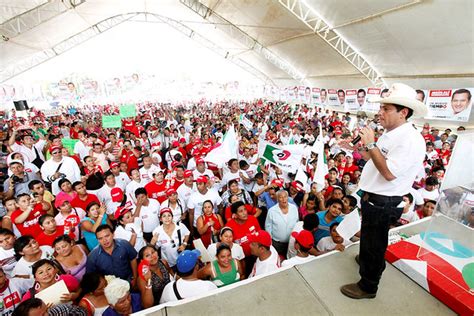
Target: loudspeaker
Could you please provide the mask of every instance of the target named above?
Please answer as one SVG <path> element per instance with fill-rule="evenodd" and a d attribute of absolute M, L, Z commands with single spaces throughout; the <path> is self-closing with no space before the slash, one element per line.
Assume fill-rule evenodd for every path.
<path fill-rule="evenodd" d="M 24 111 L 29 109 L 28 105 L 26 100 L 20 100 L 18 101 L 14 101 L 13 100 L 16 111 Z"/>

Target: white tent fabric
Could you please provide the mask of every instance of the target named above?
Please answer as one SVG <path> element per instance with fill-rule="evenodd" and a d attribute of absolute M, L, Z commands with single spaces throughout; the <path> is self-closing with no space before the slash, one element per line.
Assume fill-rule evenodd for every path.
<path fill-rule="evenodd" d="M 377 70 L 388 85 L 394 82 L 401 81 L 421 89 L 473 86 L 474 70 L 473 2 L 469 0 L 444 1 L 440 0 L 420 1 L 396 0 L 376 1 L 370 0 L 348 1 L 300 0 L 311 7 Z M 179 0 L 86 0 L 76 7 L 43 22 L 33 28 L 13 37 L 6 36 L 2 30 L 3 39 L 0 43 L 0 72 L 21 62 L 44 50 L 49 48 L 97 23 L 113 16 L 135 12 L 153 13 L 178 21 L 227 50 L 230 56 L 236 56 L 257 69 L 281 87 L 299 83 L 293 77 L 270 62 L 255 50 L 251 50 L 233 37 L 191 10 Z M 217 14 L 238 27 L 299 72 L 310 86 L 336 86 L 341 89 L 372 85 L 370 81 L 332 47 L 325 42 L 279 2 L 274 0 L 247 1 L 243 0 L 201 0 L 203 4 L 212 10 L 208 14 Z M 3 28 L 8 20 L 46 2 L 45 0 L 0 0 L 0 22 Z"/>

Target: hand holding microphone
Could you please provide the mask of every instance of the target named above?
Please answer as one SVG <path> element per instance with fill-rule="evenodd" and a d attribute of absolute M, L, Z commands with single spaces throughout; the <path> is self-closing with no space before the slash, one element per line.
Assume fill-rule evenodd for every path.
<path fill-rule="evenodd" d="M 359 141 L 362 141 L 364 145 L 375 142 L 375 136 L 374 132 L 371 128 L 367 127 L 364 127 L 359 133 L 359 135 L 352 140 L 351 143 L 354 146 L 356 146 Z"/>

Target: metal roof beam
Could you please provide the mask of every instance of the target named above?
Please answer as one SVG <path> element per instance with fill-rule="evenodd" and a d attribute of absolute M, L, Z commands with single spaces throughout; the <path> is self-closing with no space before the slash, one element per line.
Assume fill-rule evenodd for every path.
<path fill-rule="evenodd" d="M 14 17 L 4 22 L 0 26 L 0 33 L 3 41 L 7 41 L 27 31 L 32 29 L 53 18 L 69 10 L 73 9 L 87 0 L 50 0 L 36 7 Z"/>
<path fill-rule="evenodd" d="M 387 86 L 381 75 L 359 52 L 336 31 L 330 27 L 320 15 L 311 7 L 307 4 L 306 0 L 279 0 L 279 3 L 294 15 L 337 52 L 350 63 L 372 83 L 377 87 Z"/>

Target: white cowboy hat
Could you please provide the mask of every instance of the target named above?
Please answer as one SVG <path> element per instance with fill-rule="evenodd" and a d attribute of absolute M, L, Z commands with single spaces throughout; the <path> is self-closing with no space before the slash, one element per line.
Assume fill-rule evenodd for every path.
<path fill-rule="evenodd" d="M 383 103 L 400 105 L 409 108 L 413 110 L 413 116 L 419 117 L 423 117 L 427 115 L 427 108 L 425 104 L 421 102 L 416 99 L 416 90 L 405 84 L 401 83 L 394 83 L 390 88 L 386 97 L 385 98 L 377 97 L 369 100 L 369 102 L 376 102 Z"/>

